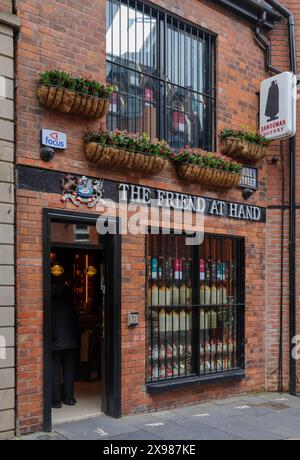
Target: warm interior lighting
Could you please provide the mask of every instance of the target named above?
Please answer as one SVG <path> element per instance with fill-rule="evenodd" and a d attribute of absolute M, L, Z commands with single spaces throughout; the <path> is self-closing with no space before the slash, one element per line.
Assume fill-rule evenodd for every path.
<path fill-rule="evenodd" d="M 89 266 L 87 269 L 86 273 L 89 277 L 93 277 L 94 276 L 98 273 L 96 268 L 92 266 Z"/>
<path fill-rule="evenodd" d="M 51 274 L 56 277 L 59 277 L 63 275 L 64 274 L 64 270 L 63 267 L 57 264 L 51 267 Z"/>

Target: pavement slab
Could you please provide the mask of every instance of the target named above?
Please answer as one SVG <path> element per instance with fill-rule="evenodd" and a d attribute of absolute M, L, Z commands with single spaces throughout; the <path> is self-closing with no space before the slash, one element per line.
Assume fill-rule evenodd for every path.
<path fill-rule="evenodd" d="M 21 438 L 23 439 L 46 440 L 119 440 L 129 441 L 136 440 L 175 440 L 265 440 L 300 439 L 300 398 L 285 394 L 271 393 L 263 393 L 201 404 L 146 414 L 127 416 L 120 419 L 114 419 L 104 415 L 83 420 L 73 421 L 54 425 L 52 433 L 39 433 Z"/>

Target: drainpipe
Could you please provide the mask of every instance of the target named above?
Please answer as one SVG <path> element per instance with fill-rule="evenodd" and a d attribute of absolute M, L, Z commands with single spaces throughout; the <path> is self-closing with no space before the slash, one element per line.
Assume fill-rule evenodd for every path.
<path fill-rule="evenodd" d="M 17 131 L 17 68 L 17 50 L 19 35 L 19 27 L 13 29 L 13 44 L 14 56 L 13 54 L 14 66 L 14 165 L 16 169 Z M 20 436 L 20 432 L 19 421 L 17 417 L 18 406 L 17 395 L 17 364 L 16 363 L 15 369 L 15 430 L 16 436 Z M 16 184 L 17 180 L 16 173 L 15 171 L 15 177 L 14 204 L 15 202 L 14 225 L 16 229 L 16 217 L 17 195 L 17 189 Z M 17 260 L 17 245 L 16 236 L 15 234 L 14 244 L 15 242 L 14 248 L 15 266 L 14 270 L 15 274 L 15 280 L 17 280 L 16 262 Z M 11 11 L 13 15 L 18 16 L 17 0 L 12 0 L 11 7 Z M 17 325 L 17 306 L 16 302 L 17 296 L 17 287 L 15 283 L 15 325 Z M 15 364 L 17 361 L 17 345 L 16 343 L 15 352 Z"/>
<path fill-rule="evenodd" d="M 270 41 L 260 32 L 261 27 L 265 25 L 267 16 L 265 11 L 261 16 L 261 17 L 258 21 L 254 29 L 255 37 L 255 39 L 260 47 L 264 50 L 265 54 L 265 67 L 268 72 L 273 72 L 271 73 L 277 74 L 281 73 L 281 71 L 272 65 L 272 52 L 271 45 Z"/>
<path fill-rule="evenodd" d="M 290 344 L 289 373 L 290 377 L 289 386 L 289 391 L 291 395 L 296 395 L 296 360 L 292 358 L 293 340 L 296 334 L 296 136 L 290 139 L 290 173 L 289 196 L 290 205 L 289 208 L 289 338 Z M 288 20 L 290 55 L 290 63 L 291 71 L 296 75 L 296 50 L 295 27 L 294 15 L 285 7 L 280 4 L 277 0 L 266 0 L 266 2 L 281 14 Z"/>

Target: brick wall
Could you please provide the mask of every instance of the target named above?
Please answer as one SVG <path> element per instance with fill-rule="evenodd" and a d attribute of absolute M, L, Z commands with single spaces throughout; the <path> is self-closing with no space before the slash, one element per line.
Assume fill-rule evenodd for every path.
<path fill-rule="evenodd" d="M 11 13 L 12 11 L 12 0 L 0 0 L 0 12 Z"/>
<path fill-rule="evenodd" d="M 85 161 L 82 140 L 85 129 L 96 127 L 99 123 L 86 121 L 40 108 L 36 95 L 38 75 L 42 71 L 54 67 L 104 80 L 105 76 L 105 0 L 71 1 L 67 0 L 48 3 L 35 0 L 20 0 L 18 4 L 22 25 L 18 49 L 18 73 L 19 85 L 17 98 L 18 114 L 17 163 L 68 172 L 112 179 L 242 202 L 241 192 L 237 190 L 224 193 L 191 185 L 178 181 L 172 168 L 152 179 L 146 179 L 135 174 L 124 175 L 98 169 Z M 265 283 L 266 241 L 265 224 L 246 225 L 225 219 L 209 218 L 206 222 L 206 232 L 244 236 L 246 240 L 246 363 L 247 369 L 245 382 L 195 386 L 186 390 L 178 390 L 155 396 L 148 395 L 145 390 L 145 281 L 144 238 L 123 237 L 122 244 L 122 410 L 124 414 L 194 403 L 223 396 L 265 389 L 265 353 L 266 287 Z M 42 332 L 43 319 L 42 286 L 42 208 L 63 208 L 59 196 L 18 189 L 17 202 L 17 344 L 17 414 L 19 427 L 23 433 L 41 429 L 43 416 L 43 363 Z M 254 43 L 252 30 L 247 23 L 205 1 L 185 0 L 176 3 L 166 0 L 155 3 L 217 34 L 217 116 L 218 130 L 227 124 L 236 127 L 247 125 L 255 126 L 258 109 L 257 92 L 262 79 L 266 77 L 263 51 Z M 41 127 L 64 130 L 70 138 L 67 152 L 57 153 L 53 161 L 47 164 L 40 160 L 39 131 Z M 266 165 L 259 170 L 260 191 L 250 200 L 250 204 L 266 205 Z M 127 325 L 127 312 L 141 310 L 141 325 L 134 331 L 129 331 Z M 75 209 L 68 204 L 65 209 Z"/>
<path fill-rule="evenodd" d="M 276 390 L 278 386 L 279 342 L 280 303 L 281 289 L 280 285 L 281 259 L 281 209 L 269 209 L 267 224 L 267 299 L 266 314 L 267 318 L 266 341 L 266 359 L 267 365 L 266 370 L 267 384 L 268 390 Z M 284 227 L 283 295 L 283 379 L 284 389 L 288 391 L 289 377 L 289 291 L 288 264 L 289 246 L 289 213 L 288 208 L 284 213 L 285 222 Z M 281 178 L 283 166 L 285 181 L 283 204 L 289 205 L 289 141 L 283 141 L 284 152 L 283 161 L 274 166 L 269 165 L 267 171 L 268 204 L 274 206 L 280 206 L 282 202 L 281 193 L 282 182 Z M 283 71 L 290 70 L 287 21 L 283 20 L 270 35 L 272 42 L 273 65 Z M 298 1 L 292 0 L 282 0 L 281 3 L 292 11 L 295 17 L 296 27 L 297 57 L 298 63 L 300 56 L 300 6 Z M 297 277 L 299 272 L 299 260 L 298 249 L 299 245 L 300 219 L 299 211 L 297 211 Z M 279 143 L 271 143 L 270 155 L 280 155 Z M 297 308 L 299 312 L 300 292 L 297 282 Z M 299 179 L 297 179 L 297 188 L 296 195 L 298 203 L 300 195 Z M 300 154 L 299 141 L 297 151 L 297 169 L 299 166 Z M 297 126 L 299 133 L 300 119 L 298 115 Z M 298 333 L 300 332 L 299 313 L 298 314 Z M 298 365 L 297 376 L 299 382 L 300 370 Z M 298 112 L 300 107 L 298 100 Z"/>
<path fill-rule="evenodd" d="M 145 313 L 145 237 L 129 236 L 122 236 L 122 396 L 122 413 L 126 414 L 178 406 L 221 397 L 262 390 L 265 384 L 264 341 L 264 315 L 265 295 L 264 276 L 265 226 L 261 224 L 250 224 L 237 222 L 227 219 L 209 218 L 206 223 L 206 233 L 212 233 L 242 236 L 246 238 L 246 276 L 247 280 L 246 293 L 246 359 L 247 377 L 243 382 L 197 386 L 187 389 L 168 392 L 155 396 L 147 395 L 145 387 L 146 318 Z M 63 209 L 75 211 L 71 204 L 62 204 L 60 195 L 41 193 L 28 190 L 18 190 L 17 234 L 18 260 L 18 369 L 18 420 L 23 432 L 41 430 L 42 423 L 43 383 L 42 288 L 42 207 Z M 139 311 L 141 319 L 139 327 L 133 330 L 128 329 L 127 319 L 129 311 Z M 173 171 L 169 171 L 167 178 L 173 181 L 172 190 L 181 190 Z"/>
<path fill-rule="evenodd" d="M 14 395 L 15 373 L 14 367 L 15 363 L 15 331 L 14 327 L 15 317 L 15 308 L 14 243 L 14 58 L 13 35 L 13 26 L 16 22 L 16 18 L 9 14 L 11 10 L 11 1 L 0 1 L 0 8 L 0 439 L 10 438 L 14 435 L 15 419 L 14 415 L 15 399 Z"/>
<path fill-rule="evenodd" d="M 18 75 L 20 83 L 18 94 L 18 138 L 17 159 L 18 163 L 93 176 L 98 173 L 102 177 L 199 194 L 241 201 L 241 192 L 218 193 L 179 182 L 170 167 L 168 171 L 152 180 L 95 169 L 85 161 L 82 145 L 82 135 L 88 127 L 94 127 L 97 123 L 83 122 L 79 119 L 40 109 L 36 96 L 37 79 L 40 72 L 54 66 L 60 66 L 66 70 L 90 75 L 95 78 L 105 79 L 105 1 L 88 1 L 82 10 L 82 2 L 54 2 L 50 5 L 39 1 L 19 1 L 19 12 L 22 19 L 22 29 L 19 44 Z M 144 319 L 145 278 L 144 242 L 142 238 L 124 237 L 122 245 L 122 278 L 124 282 L 122 290 L 122 387 L 123 413 L 132 413 L 142 410 L 152 410 L 178 404 L 190 404 L 206 399 L 264 388 L 264 307 L 265 301 L 264 282 L 264 260 L 265 230 L 264 225 L 242 225 L 220 219 L 210 219 L 207 223 L 207 232 L 246 236 L 247 266 L 247 351 L 247 380 L 241 383 L 204 386 L 167 393 L 153 397 L 145 393 L 145 318 L 135 332 L 127 329 L 127 311 L 139 309 Z M 18 311 L 18 421 L 23 432 L 35 431 L 41 428 L 43 395 L 42 304 L 42 254 L 41 215 L 43 207 L 61 208 L 60 197 L 19 190 L 17 219 Z M 213 9 L 203 2 L 186 1 L 181 3 L 180 11 L 172 2 L 158 2 L 164 7 L 217 33 L 218 124 L 220 128 L 227 123 L 236 126 L 251 124 L 255 125 L 258 106 L 257 92 L 261 80 L 265 75 L 263 65 L 263 53 L 254 43 L 251 29 L 245 23 Z M 46 164 L 41 161 L 39 155 L 39 131 L 40 127 L 62 129 L 69 135 L 69 147 L 67 152 L 57 154 L 51 163 Z M 265 206 L 265 168 L 260 171 L 261 190 L 251 202 Z"/>

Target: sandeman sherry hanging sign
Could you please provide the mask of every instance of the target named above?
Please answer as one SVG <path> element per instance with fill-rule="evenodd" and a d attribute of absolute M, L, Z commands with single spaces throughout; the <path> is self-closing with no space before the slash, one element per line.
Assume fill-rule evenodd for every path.
<path fill-rule="evenodd" d="M 297 88 L 297 77 L 291 72 L 285 72 L 268 79 L 264 80 L 261 85 L 260 106 L 260 131 L 263 136 L 270 140 L 275 140 L 288 138 L 294 136 L 296 133 L 296 110 Z"/>

